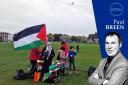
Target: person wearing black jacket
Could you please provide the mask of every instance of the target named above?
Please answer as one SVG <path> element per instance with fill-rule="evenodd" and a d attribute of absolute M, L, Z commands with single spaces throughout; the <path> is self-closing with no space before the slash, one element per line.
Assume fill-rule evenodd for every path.
<path fill-rule="evenodd" d="M 47 42 L 46 45 L 42 51 L 41 56 L 44 62 L 42 68 L 42 73 L 44 74 L 48 72 L 49 71 L 49 67 L 52 63 L 53 58 L 55 55 L 55 53 L 52 47 L 52 44 L 49 42 Z"/>

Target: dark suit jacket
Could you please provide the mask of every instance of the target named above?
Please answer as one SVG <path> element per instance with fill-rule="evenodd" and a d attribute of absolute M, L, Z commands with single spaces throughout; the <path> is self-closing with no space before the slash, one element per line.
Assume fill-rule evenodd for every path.
<path fill-rule="evenodd" d="M 119 52 L 113 59 L 110 64 L 107 70 L 105 75 L 107 76 L 104 76 L 103 70 L 106 63 L 107 59 L 102 59 L 99 65 L 99 66 L 89 78 L 88 80 L 88 84 L 91 85 L 102 85 L 102 83 L 106 80 L 108 80 L 108 83 L 104 84 L 105 85 L 128 85 L 128 84 L 126 84 L 126 80 L 128 77 L 128 63 L 127 59 L 125 59 L 123 55 Z M 95 75 L 98 75 L 98 78 L 95 77 Z"/>

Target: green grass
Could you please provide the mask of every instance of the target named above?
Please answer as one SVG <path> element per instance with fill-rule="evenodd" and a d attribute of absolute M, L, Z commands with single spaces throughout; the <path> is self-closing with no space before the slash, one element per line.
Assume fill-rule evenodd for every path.
<path fill-rule="evenodd" d="M 100 54 L 99 49 L 99 45 L 97 44 L 93 44 L 77 43 L 70 43 L 69 46 L 71 45 L 76 46 L 76 44 L 79 44 L 80 48 L 80 52 L 78 54 L 77 52 L 76 61 L 76 69 L 78 70 L 79 74 L 69 75 L 65 78 L 65 80 L 58 82 L 60 83 L 54 84 L 50 84 L 42 82 L 34 82 L 30 79 L 24 80 L 15 80 L 14 81 L 13 76 L 16 75 L 16 69 L 23 68 L 26 72 L 29 64 L 28 51 L 15 51 L 12 43 L 0 43 L 0 85 L 87 85 L 87 78 L 88 80 L 87 72 L 86 72 L 89 66 L 97 66 L 99 62 L 101 57 Z M 55 59 L 57 55 L 57 51 L 59 47 L 60 43 L 54 42 L 53 45 L 53 47 L 56 53 L 56 56 L 53 58 Z"/>

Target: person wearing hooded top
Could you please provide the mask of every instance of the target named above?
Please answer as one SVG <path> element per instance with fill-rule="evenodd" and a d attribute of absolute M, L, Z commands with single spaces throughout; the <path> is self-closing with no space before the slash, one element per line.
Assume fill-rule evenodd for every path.
<path fill-rule="evenodd" d="M 29 58 L 31 65 L 30 73 L 33 75 L 33 74 L 36 70 L 36 67 L 35 69 L 37 62 L 37 60 L 41 59 L 40 58 L 40 54 L 41 52 L 40 47 L 36 47 L 38 48 L 32 48 L 29 52 Z"/>
<path fill-rule="evenodd" d="M 61 43 L 60 50 L 62 48 L 66 49 L 63 51 L 65 52 L 65 56 L 68 57 L 68 43 L 67 43 L 64 41 L 62 41 Z"/>

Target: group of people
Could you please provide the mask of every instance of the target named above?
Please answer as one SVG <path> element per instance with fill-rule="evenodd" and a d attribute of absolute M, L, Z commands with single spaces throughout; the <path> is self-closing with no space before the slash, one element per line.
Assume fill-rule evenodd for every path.
<path fill-rule="evenodd" d="M 38 71 L 37 70 L 37 64 L 38 62 L 43 63 L 41 64 L 42 68 L 40 68 L 41 75 L 40 79 L 41 78 L 43 77 L 45 73 L 49 72 L 49 66 L 52 65 L 53 59 L 55 57 L 55 53 L 53 47 L 52 48 L 52 43 L 48 42 L 46 42 L 44 47 L 42 51 L 40 48 L 41 47 L 33 48 L 31 49 L 29 55 L 30 53 L 29 60 L 30 58 L 31 67 L 30 71 L 32 76 L 34 76 L 34 72 Z M 57 62 L 59 63 L 63 63 L 64 67 L 63 75 L 65 75 L 63 76 L 67 75 L 65 72 L 66 68 L 68 65 L 69 63 L 69 67 L 70 73 L 72 72 L 71 69 L 72 65 L 73 67 L 73 71 L 77 73 L 75 66 L 75 58 L 76 54 L 75 49 L 73 46 L 70 46 L 70 51 L 67 43 L 68 42 L 62 41 L 60 46 L 58 52 L 56 59 Z"/>
<path fill-rule="evenodd" d="M 98 67 L 97 68 L 91 75 L 88 79 L 88 84 L 91 85 L 128 85 L 128 60 L 123 55 L 121 52 L 120 48 L 122 47 L 122 39 L 120 35 L 118 33 L 114 32 L 109 32 L 111 33 L 107 33 L 105 37 L 105 49 L 108 56 L 108 57 L 102 59 Z M 49 72 L 49 66 L 52 65 L 53 65 L 51 69 L 56 65 L 54 65 L 52 64 L 54 56 L 55 58 L 55 53 L 53 47 L 52 49 L 52 44 L 49 42 L 47 42 L 44 47 L 42 51 L 39 47 L 31 49 L 30 51 L 30 55 L 29 57 L 31 65 L 30 73 L 33 77 L 34 73 L 34 72 L 39 71 L 41 72 L 40 78 L 41 80 L 45 73 Z M 65 69 L 67 65 L 68 64 L 69 64 L 69 68 L 70 72 L 69 71 L 70 75 L 72 73 L 71 68 L 73 65 L 73 70 L 76 74 L 77 72 L 75 66 L 75 55 L 76 57 L 75 47 L 71 46 L 70 45 L 70 50 L 67 49 L 69 49 L 68 44 L 64 41 L 62 41 L 60 46 L 59 49 L 56 59 L 59 64 L 57 65 L 59 65 L 63 64 L 64 66 L 63 75 L 67 75 L 65 73 Z M 79 45 L 77 45 L 77 52 L 79 52 Z M 47 78 L 47 75 L 46 76 Z"/>

